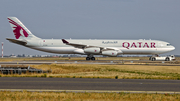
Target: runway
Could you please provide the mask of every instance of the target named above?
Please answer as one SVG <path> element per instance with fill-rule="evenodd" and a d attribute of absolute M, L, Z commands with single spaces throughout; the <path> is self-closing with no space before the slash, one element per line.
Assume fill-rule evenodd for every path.
<path fill-rule="evenodd" d="M 5 90 L 16 91 L 20 90 L 39 91 L 59 91 L 59 92 L 63 91 L 78 92 L 83 92 L 81 91 L 88 92 L 127 92 L 140 93 L 144 92 L 146 93 L 150 92 L 157 93 L 179 93 L 180 95 L 180 80 L 149 80 L 129 79 L 98 79 L 78 78 L 43 78 L 19 77 L 0 77 L 0 90 Z"/>
<path fill-rule="evenodd" d="M 77 60 L 65 60 L 67 61 L 63 60 L 54 61 L 46 60 L 40 61 L 36 60 L 38 61 L 18 61 L 4 62 L 0 62 L 0 65 L 14 65 L 18 64 L 23 65 L 34 65 L 49 64 L 101 64 L 114 65 L 118 64 L 119 65 L 148 65 L 146 64 L 151 65 L 169 66 L 180 66 L 180 62 L 174 61 L 156 61 L 140 60 L 99 60 L 93 61 L 79 60 L 75 61 Z"/>

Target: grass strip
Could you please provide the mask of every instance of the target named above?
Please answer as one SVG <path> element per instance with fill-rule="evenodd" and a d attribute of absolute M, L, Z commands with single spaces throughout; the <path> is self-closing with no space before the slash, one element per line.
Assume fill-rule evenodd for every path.
<path fill-rule="evenodd" d="M 29 92 L 25 91 L 19 92 L 1 91 L 0 92 L 0 96 L 1 94 L 0 100 L 3 101 L 11 101 L 9 100 L 16 101 L 45 101 L 49 100 L 58 101 L 62 100 L 63 101 L 70 101 L 74 100 L 79 101 L 85 100 L 96 101 L 105 101 L 103 100 L 110 101 L 112 100 L 117 101 L 127 100 L 140 101 L 175 101 L 179 101 L 180 95 L 180 94 L 145 94 L 127 93 L 122 93 L 124 92 L 118 93 L 86 93 L 88 92 L 82 93 L 76 93 L 58 92 Z"/>
<path fill-rule="evenodd" d="M 121 79 L 163 79 L 180 80 L 180 66 L 158 66 L 140 65 L 107 65 L 89 64 L 52 64 L 50 65 L 44 64 L 40 65 L 31 65 L 31 67 L 34 67 L 38 69 L 49 70 L 50 70 L 53 72 L 46 74 L 28 73 L 19 75 L 17 74 L 6 75 L 0 74 L 0 77 L 48 77 L 71 78 L 102 78 Z"/>

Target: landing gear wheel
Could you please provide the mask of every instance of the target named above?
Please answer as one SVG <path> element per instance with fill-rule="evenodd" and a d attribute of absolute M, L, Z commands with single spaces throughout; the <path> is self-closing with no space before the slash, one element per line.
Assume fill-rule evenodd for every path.
<path fill-rule="evenodd" d="M 157 60 L 153 57 L 152 59 L 151 57 L 152 61 L 153 61 Z"/>
<path fill-rule="evenodd" d="M 92 58 L 86 57 L 86 60 L 90 60 Z"/>
<path fill-rule="evenodd" d="M 170 61 L 169 57 L 168 57 L 164 60 L 166 61 Z"/>
<path fill-rule="evenodd" d="M 91 60 L 95 60 L 95 57 L 91 57 Z"/>

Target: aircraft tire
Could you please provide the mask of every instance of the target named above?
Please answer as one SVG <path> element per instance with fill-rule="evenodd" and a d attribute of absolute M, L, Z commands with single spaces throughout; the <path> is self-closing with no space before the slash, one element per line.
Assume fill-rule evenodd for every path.
<path fill-rule="evenodd" d="M 166 57 L 165 61 L 170 61 L 169 57 Z"/>
<path fill-rule="evenodd" d="M 154 56 L 152 59 L 151 57 L 152 61 L 154 61 L 156 60 Z"/>
<path fill-rule="evenodd" d="M 90 57 L 86 57 L 86 60 L 90 60 L 91 58 Z"/>
<path fill-rule="evenodd" d="M 91 57 L 91 60 L 95 60 L 95 57 Z"/>

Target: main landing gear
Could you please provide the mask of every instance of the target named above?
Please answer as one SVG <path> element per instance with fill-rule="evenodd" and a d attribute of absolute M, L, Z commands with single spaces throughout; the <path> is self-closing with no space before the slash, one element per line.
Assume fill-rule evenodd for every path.
<path fill-rule="evenodd" d="M 87 60 L 95 60 L 95 57 L 91 54 L 87 56 L 86 59 Z"/>

